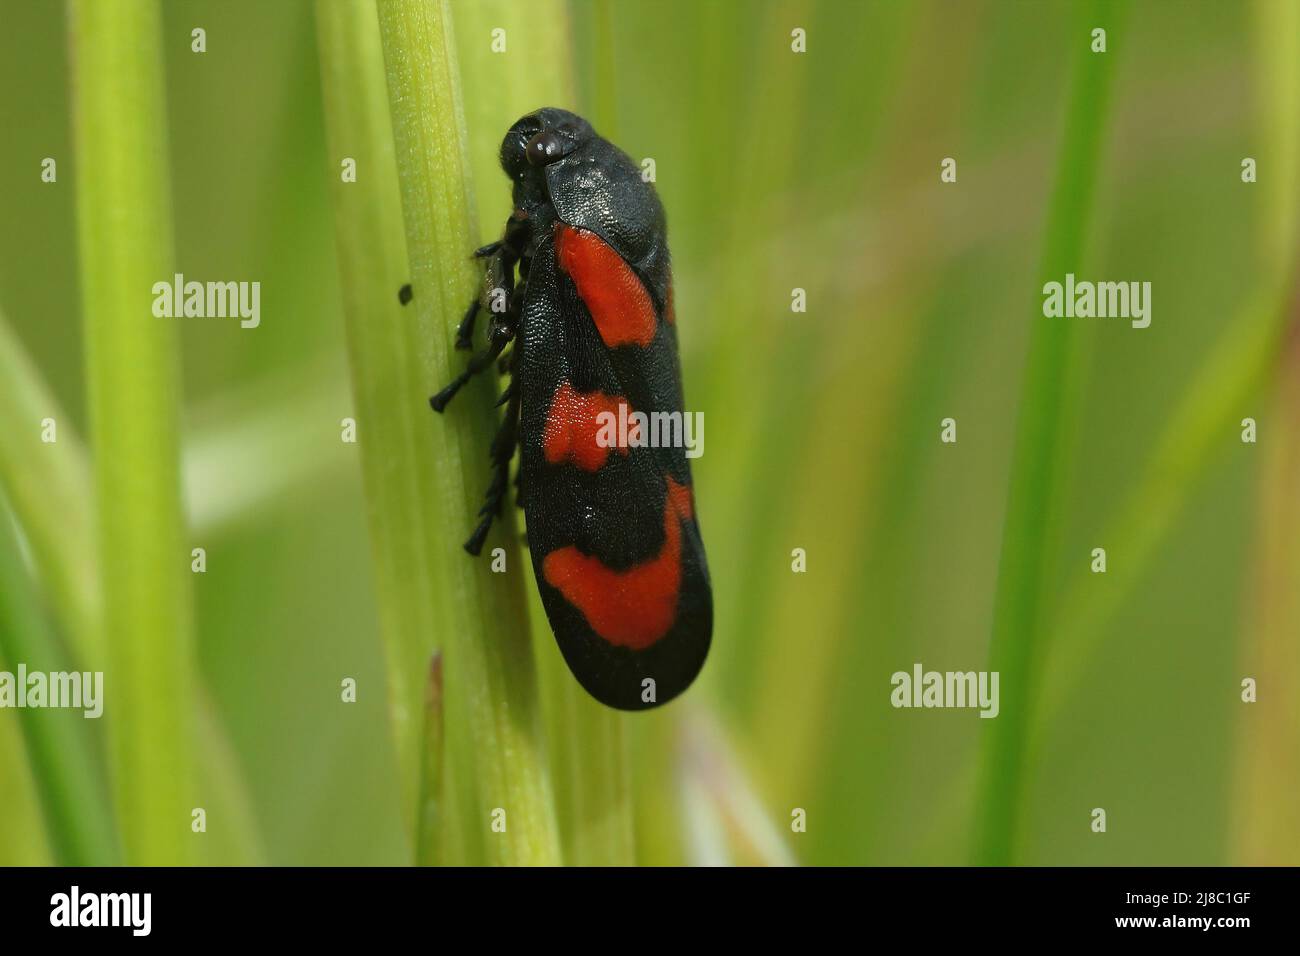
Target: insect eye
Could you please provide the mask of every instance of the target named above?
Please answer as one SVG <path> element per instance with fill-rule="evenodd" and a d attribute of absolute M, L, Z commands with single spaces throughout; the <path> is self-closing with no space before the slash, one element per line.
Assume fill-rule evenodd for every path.
<path fill-rule="evenodd" d="M 525 152 L 528 162 L 533 166 L 540 166 L 548 164 L 562 158 L 565 152 L 563 141 L 553 131 L 544 131 L 533 136 L 526 145 Z"/>

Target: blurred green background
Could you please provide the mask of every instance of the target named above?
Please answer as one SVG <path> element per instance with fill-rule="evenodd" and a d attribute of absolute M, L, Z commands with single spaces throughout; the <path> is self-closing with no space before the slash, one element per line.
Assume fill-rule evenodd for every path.
<path fill-rule="evenodd" d="M 1095 24 L 1066 2 L 579 0 L 541 4 L 552 29 L 537 31 L 538 6 L 497 0 L 452 0 L 461 61 L 482 60 L 492 26 L 507 29 L 508 53 L 572 76 L 574 102 L 543 104 L 527 82 L 504 91 L 466 80 L 463 90 L 481 238 L 493 238 L 509 209 L 508 182 L 493 166 L 499 138 L 518 115 L 545 104 L 575 108 L 635 158 L 653 157 L 669 222 L 688 409 L 705 412 L 708 444 L 693 469 L 716 601 L 715 650 L 687 697 L 657 712 L 621 718 L 639 863 L 957 864 L 980 861 L 974 835 L 992 813 L 979 775 L 998 721 L 1019 721 L 1025 756 L 1008 860 L 1028 864 L 1300 864 L 1300 406 L 1294 308 L 1298 4 L 1173 0 L 1098 7 Z M 207 860 L 288 864 L 387 864 L 409 860 L 385 709 L 383 657 L 357 448 L 340 442 L 338 421 L 352 411 L 329 191 L 337 160 L 327 154 L 313 5 L 303 0 L 165 0 L 163 34 L 177 270 L 194 279 L 261 280 L 262 325 L 249 332 L 226 320 L 178 319 L 183 349 L 183 475 L 191 538 L 208 550 L 208 573 L 194 578 L 198 663 L 244 784 L 255 855 L 221 818 L 209 821 Z M 1110 86 L 1079 277 L 1153 283 L 1153 325 L 1139 332 L 1120 320 L 1079 320 L 1073 413 L 1060 439 L 1056 520 L 1047 523 L 1033 709 L 980 721 L 972 711 L 892 709 L 889 677 L 897 669 L 979 670 L 988 666 L 1004 526 L 1030 336 L 1042 318 L 1039 273 L 1077 60 L 1113 17 L 1105 60 Z M 66 9 L 54 0 L 0 0 L 0 309 L 79 434 L 87 433 Z M 56 861 L 16 711 L 0 711 L 0 864 Z M 543 674 L 563 665 L 545 630 L 534 643 Z M 1108 574 L 1089 573 L 1092 547 L 1108 548 Z M 357 678 L 358 702 L 340 704 L 339 680 Z M 40 161 L 58 158 L 59 183 L 41 183 Z M 940 183 L 942 158 L 958 160 L 958 183 Z M 957 444 L 939 442 L 941 419 L 957 419 Z M 1245 416 L 1259 421 L 1258 444 L 1239 440 Z M 1259 702 L 1240 702 L 1245 676 L 1259 680 Z M 1092 808 L 1107 809 L 1108 833 L 1090 832 Z M 192 27 L 207 29 L 207 53 L 190 52 Z M 1240 181 L 1245 156 L 1258 160 L 1259 183 Z M 807 549 L 807 573 L 791 573 L 791 549 Z M 794 807 L 807 810 L 807 833 L 790 832 Z M 561 803 L 573 781 L 557 770 L 551 780 Z M 790 51 L 793 28 L 807 30 L 807 53 Z M 807 313 L 790 311 L 793 288 L 807 290 Z M 458 549 L 469 519 L 445 538 Z M 5 419 L 4 433 L 40 427 Z"/>

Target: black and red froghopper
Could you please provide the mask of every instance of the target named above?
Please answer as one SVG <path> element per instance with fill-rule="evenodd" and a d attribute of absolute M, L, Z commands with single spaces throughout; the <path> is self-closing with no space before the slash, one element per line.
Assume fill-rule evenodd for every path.
<path fill-rule="evenodd" d="M 526 517 L 528 543 L 541 596 L 560 649 L 575 677 L 592 696 L 612 707 L 637 711 L 665 703 L 690 686 L 708 655 L 712 626 L 711 589 L 685 448 L 598 443 L 601 412 L 684 412 L 665 214 L 654 189 L 631 159 L 574 113 L 546 107 L 517 120 L 501 142 L 500 163 L 513 183 L 514 208 L 501 239 L 475 252 L 488 263 L 483 296 L 471 305 L 457 332 L 457 348 L 469 348 L 477 315 L 489 312 L 488 345 L 453 382 L 430 400 L 438 412 L 473 374 L 492 366 L 513 341 L 502 363 L 512 378 L 501 399 L 507 411 L 492 447 L 494 471 L 479 525 L 464 546 L 477 556 L 507 490 L 509 463 L 517 443 L 521 452 L 517 495 Z M 493 289 L 504 291 L 505 310 L 491 310 Z"/>

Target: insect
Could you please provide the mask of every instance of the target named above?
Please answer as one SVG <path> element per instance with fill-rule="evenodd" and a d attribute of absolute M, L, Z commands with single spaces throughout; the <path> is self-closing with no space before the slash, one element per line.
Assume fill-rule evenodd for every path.
<path fill-rule="evenodd" d="M 487 345 L 430 403 L 438 413 L 471 377 L 496 363 L 511 376 L 500 401 L 506 412 L 491 447 L 493 473 L 478 525 L 464 547 L 477 556 L 507 491 L 510 459 L 520 447 L 517 501 L 525 512 L 529 550 L 545 610 L 563 656 L 575 677 L 593 697 L 614 708 L 640 710 L 663 704 L 687 688 L 701 669 L 710 645 L 712 625 L 711 589 L 685 448 L 636 440 L 609 442 L 611 416 L 684 410 L 664 210 L 653 188 L 626 154 L 598 135 L 583 118 L 561 109 L 544 108 L 518 119 L 503 138 L 499 162 L 513 183 L 514 207 L 501 238 L 473 253 L 486 262 L 483 294 L 470 305 L 457 330 L 456 347 L 469 350 L 478 316 L 488 312 Z"/>

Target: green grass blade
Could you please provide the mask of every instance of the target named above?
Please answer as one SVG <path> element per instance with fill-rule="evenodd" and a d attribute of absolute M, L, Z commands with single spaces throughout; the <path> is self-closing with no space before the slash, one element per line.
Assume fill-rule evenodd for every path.
<path fill-rule="evenodd" d="M 1061 603 L 1059 653 L 1054 654 L 1043 685 L 1045 709 L 1035 734 L 1041 744 L 1105 634 L 1105 625 L 1149 571 L 1160 544 L 1167 538 L 1208 468 L 1235 438 L 1242 416 L 1273 386 L 1286 355 L 1288 322 L 1293 324 L 1297 214 L 1295 199 L 1300 176 L 1300 8 L 1264 1 L 1255 6 L 1255 27 L 1261 108 L 1259 120 L 1265 155 L 1271 157 L 1270 175 L 1249 188 L 1260 190 L 1266 215 L 1259 253 L 1264 266 L 1265 281 L 1224 328 L 1196 375 L 1191 379 L 1144 468 L 1098 540 L 1110 542 L 1110 551 L 1126 558 L 1111 569 L 1108 585 L 1100 594 L 1077 579 Z"/>
<path fill-rule="evenodd" d="M 193 805 L 192 719 L 194 662 L 191 597 L 180 499 L 178 417 L 181 403 L 176 321 L 152 316 L 152 284 L 171 278 L 172 249 L 161 24 L 158 4 L 144 0 L 76 0 L 71 7 L 77 159 L 78 231 L 87 350 L 87 384 L 97 492 L 108 661 L 105 678 L 106 714 L 114 759 L 114 791 L 127 862 L 137 864 L 176 864 L 191 859 L 190 810 Z"/>
<path fill-rule="evenodd" d="M 560 0 L 538 0 L 522 6 L 505 0 L 475 0 L 453 3 L 460 71 L 466 91 L 473 172 L 478 183 L 479 242 L 498 238 L 511 206 L 509 183 L 499 167 L 499 142 L 508 126 L 525 113 L 547 104 L 575 109 L 575 84 L 568 4 Z M 575 865 L 630 865 L 635 861 L 630 785 L 623 714 L 597 703 L 574 681 L 559 652 L 533 581 L 526 548 L 520 550 L 518 559 L 527 572 L 530 617 L 538 665 L 559 824 L 566 862 Z M 586 112 L 589 119 L 611 140 L 612 107 Z M 507 30 L 507 53 L 493 53 L 489 39 L 497 26 Z M 601 75 L 607 91 L 614 89 L 612 77 Z M 609 28 L 607 9 L 603 23 Z"/>
<path fill-rule="evenodd" d="M 1024 787 L 1026 741 L 1029 734 L 1042 660 L 1052 551 L 1071 431 L 1071 405 L 1078 374 L 1077 324 L 1070 320 L 1049 320 L 1035 314 L 1024 378 L 1004 529 L 988 669 L 1000 673 L 1001 712 L 985 738 L 975 826 L 974 860 L 987 866 L 1013 863 L 1016 849 L 1016 824 Z M 1107 114 L 1108 94 L 1115 68 L 1115 53 L 1093 54 L 1087 47 L 1091 27 L 1104 25 L 1113 37 L 1120 8 L 1096 2 L 1079 7 L 1069 34 L 1077 45 L 1076 60 L 1039 275 L 1040 283 L 1077 270 L 1083 254 Z M 1034 295 L 1034 314 L 1041 300 Z"/>
<path fill-rule="evenodd" d="M 118 862 L 118 845 L 102 770 L 95 760 L 92 737 L 94 720 L 84 717 L 84 710 L 25 708 L 17 712 L 41 803 L 50 844 L 60 865 L 110 865 Z M 29 672 L 66 672 L 71 670 L 41 613 L 23 565 L 7 508 L 0 507 L 0 663 L 12 673 L 21 662 Z"/>
<path fill-rule="evenodd" d="M 38 578 L 49 583 L 49 607 L 69 640 L 72 669 L 102 670 L 106 665 L 101 630 L 102 603 L 99 558 L 96 548 L 86 546 L 95 537 L 96 520 L 91 468 L 82 439 L 75 433 L 32 361 L 0 316 L 0 405 L 14 421 L 30 421 L 35 414 L 58 421 L 55 443 L 39 442 L 39 430 L 7 429 L 0 436 L 0 486 L 11 501 L 22 501 L 22 507 L 12 508 L 30 544 L 36 536 L 47 542 L 45 547 L 31 547 Z M 205 760 L 198 776 L 210 807 L 234 844 L 221 858 L 226 862 L 248 865 L 264 857 L 242 769 L 210 699 L 203 693 L 198 702 L 200 744 Z M 221 430 L 213 428 L 197 445 L 223 445 Z M 213 449 L 200 473 L 213 470 L 220 451 Z M 303 417 L 296 407 L 286 410 L 295 425 Z M 217 486 L 213 480 L 198 490 Z M 107 857 L 88 862 L 107 863 Z"/>
<path fill-rule="evenodd" d="M 20 500 L 24 505 L 13 509 L 30 543 L 34 536 L 45 536 L 47 547 L 31 546 L 38 578 L 51 583 L 49 606 L 69 640 L 72 669 L 102 670 L 106 662 L 100 627 L 102 610 L 99 557 L 95 548 L 85 546 L 95 537 L 96 520 L 91 468 L 82 439 L 72 429 L 35 366 L 0 316 L 0 406 L 17 421 L 29 421 L 36 412 L 59 421 L 54 444 L 35 441 L 39 429 L 28 435 L 15 428 L 0 433 L 0 486 L 11 501 Z M 204 693 L 198 703 L 200 746 L 205 759 L 199 778 L 211 809 L 233 839 L 233 847 L 221 856 L 226 863 L 247 864 L 263 860 L 263 851 L 243 772 L 212 702 Z M 222 429 L 213 428 L 196 443 L 200 446 L 229 444 Z M 215 447 L 196 471 L 203 475 L 215 470 L 219 452 Z M 297 423 L 303 416 L 296 406 L 279 414 Z M 212 479 L 198 489 L 216 487 Z M 266 448 L 278 447 L 268 439 Z"/>
<path fill-rule="evenodd" d="M 398 758 L 408 832 L 414 840 L 422 814 L 418 807 L 424 687 L 438 626 L 437 607 L 446 598 L 436 590 L 440 535 L 427 499 L 436 467 L 429 432 L 432 414 L 421 398 L 428 374 L 421 362 L 422 349 L 412 307 L 402 308 L 396 294 L 409 275 L 378 22 L 373 2 L 324 0 L 316 6 L 331 185 L 348 350 L 381 621 L 389 674 L 389 708 Z M 357 162 L 357 182 L 343 182 L 341 164 L 347 158 Z"/>
<path fill-rule="evenodd" d="M 0 419 L 8 423 L 0 432 L 0 486 L 20 518 L 39 575 L 49 594 L 50 603 L 65 613 L 67 630 L 82 662 L 94 670 L 103 666 L 103 647 L 99 629 L 101 613 L 97 555 L 93 545 L 93 489 L 86 449 L 5 318 L 0 313 Z M 43 420 L 53 420 L 55 442 L 42 441 Z"/>
<path fill-rule="evenodd" d="M 487 559 L 471 560 L 458 546 L 470 530 L 489 479 L 488 449 L 498 422 L 493 383 L 487 374 L 465 388 L 444 417 L 427 411 L 426 397 L 461 371 L 464 361 L 451 347 L 455 324 L 477 290 L 469 253 L 478 234 L 472 218 L 466 139 L 448 5 L 434 0 L 380 0 L 379 18 L 414 301 L 407 322 L 416 337 L 410 355 L 421 363 L 419 385 L 396 399 L 424 412 L 394 470 L 415 477 L 426 500 L 424 539 L 436 601 L 436 640 L 443 650 L 446 740 L 449 777 L 465 789 L 454 796 L 458 820 L 447 814 L 447 827 L 468 836 L 467 855 L 502 864 L 558 864 L 559 842 L 538 706 L 538 695 L 520 573 L 492 574 Z M 512 510 L 507 507 L 484 548 L 517 554 L 517 537 Z M 505 832 L 491 830 L 496 810 L 505 811 Z M 428 659 L 416 674 L 424 681 Z"/>
<path fill-rule="evenodd" d="M 631 866 L 636 862 L 631 789 L 624 716 L 592 699 L 573 678 L 554 644 L 540 600 L 534 603 L 533 613 L 546 633 L 538 635 L 538 655 L 544 655 L 540 668 L 545 692 L 549 749 L 555 783 L 557 808 L 566 864 L 578 866 Z M 543 649 L 543 641 L 553 648 Z"/>
<path fill-rule="evenodd" d="M 1149 572 L 1153 561 L 1207 471 L 1239 429 L 1241 410 L 1249 407 L 1276 376 L 1277 353 L 1281 345 L 1285 311 L 1272 289 L 1251 300 L 1225 329 L 1200 370 L 1191 381 L 1139 476 L 1098 539 L 1108 542 L 1109 552 L 1126 556 L 1108 571 L 1108 586 L 1100 592 L 1076 581 L 1062 598 L 1056 650 L 1043 675 L 1042 707 L 1034 735 L 1039 744 L 1072 697 L 1074 684 L 1087 672 L 1088 662 L 1107 635 L 1105 625 Z"/>

